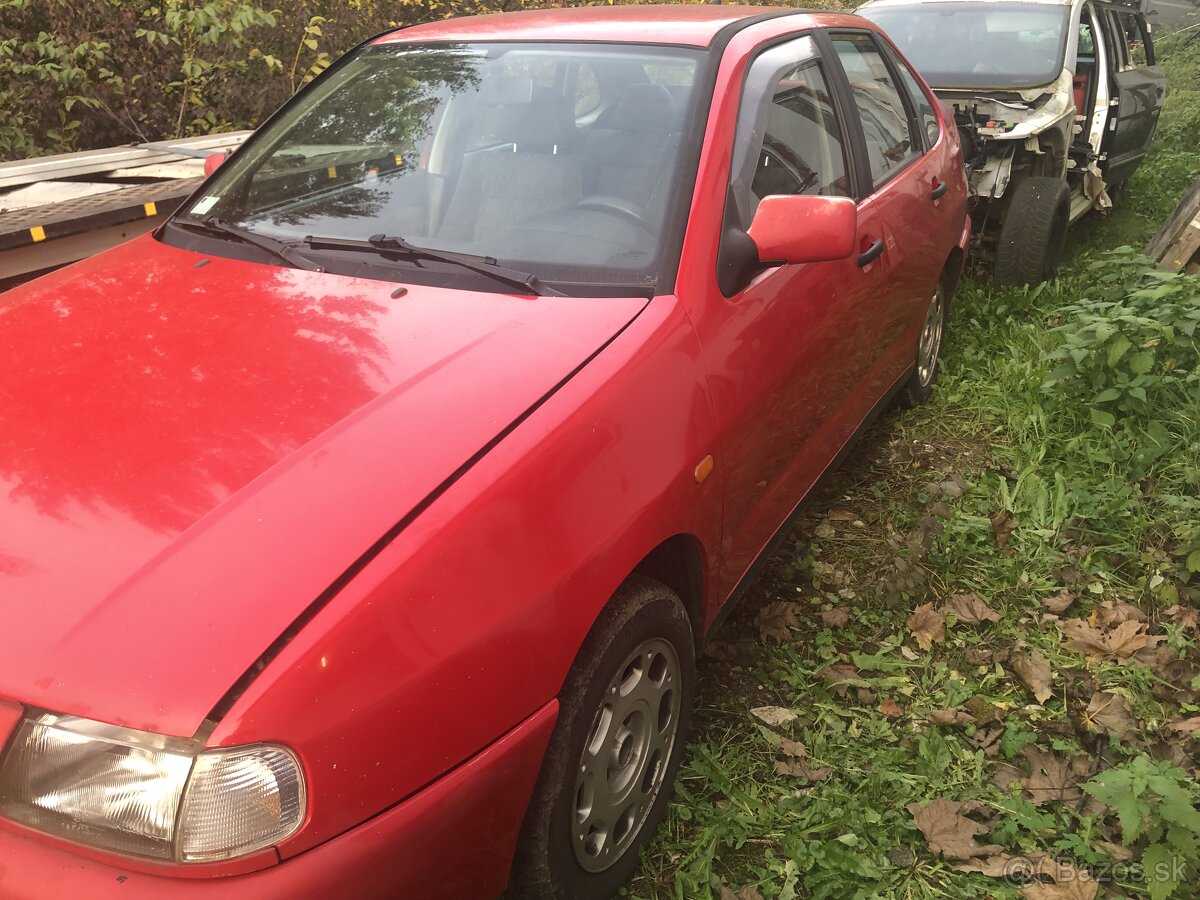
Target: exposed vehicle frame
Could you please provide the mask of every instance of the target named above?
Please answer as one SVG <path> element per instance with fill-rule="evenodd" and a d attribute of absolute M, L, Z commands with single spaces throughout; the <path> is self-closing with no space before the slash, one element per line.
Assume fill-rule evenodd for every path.
<path fill-rule="evenodd" d="M 873 0 L 858 11 L 888 27 L 901 8 L 918 24 L 946 9 L 1018 10 L 1022 7 L 1061 8 L 1065 17 L 1059 74 L 1051 81 L 1039 84 L 965 85 L 946 75 L 922 69 L 937 95 L 952 107 L 962 142 L 970 185 L 976 249 L 993 260 L 996 279 L 1002 283 L 1036 283 L 1052 274 L 1060 261 L 1067 227 L 1091 211 L 1111 209 L 1121 190 L 1148 151 L 1165 94 L 1166 79 L 1155 59 L 1149 25 L 1134 0 L 920 0 L 917 13 L 911 0 Z M 900 48 L 913 57 L 902 32 L 894 34 Z"/>

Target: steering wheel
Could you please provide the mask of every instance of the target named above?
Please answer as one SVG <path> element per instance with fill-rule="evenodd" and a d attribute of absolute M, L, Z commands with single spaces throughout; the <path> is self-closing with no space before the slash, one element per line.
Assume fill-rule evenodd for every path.
<path fill-rule="evenodd" d="M 620 197 L 605 195 L 596 195 L 585 198 L 575 204 L 575 208 L 610 213 L 632 221 L 642 228 L 649 229 L 648 212 L 637 204 Z"/>

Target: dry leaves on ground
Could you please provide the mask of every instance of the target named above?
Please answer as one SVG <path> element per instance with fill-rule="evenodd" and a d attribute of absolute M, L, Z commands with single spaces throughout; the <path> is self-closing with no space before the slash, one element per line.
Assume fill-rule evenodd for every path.
<path fill-rule="evenodd" d="M 827 628 L 840 628 L 848 625 L 849 615 L 849 608 L 840 607 L 829 610 L 825 610 L 820 613 L 822 625 Z"/>
<path fill-rule="evenodd" d="M 1052 613 L 1056 614 L 1060 614 L 1064 612 L 1072 605 L 1076 598 L 1074 593 L 1063 587 L 1058 593 L 1051 597 L 1041 600 L 1043 606 Z"/>
<path fill-rule="evenodd" d="M 813 767 L 801 760 L 795 759 L 791 759 L 784 761 L 777 761 L 775 765 L 776 774 L 798 777 L 809 781 L 818 782 L 827 780 L 832 775 L 832 769 L 827 767 Z"/>
<path fill-rule="evenodd" d="M 946 726 L 964 724 L 973 724 L 976 720 L 966 711 L 959 709 L 942 709 L 933 711 L 928 714 L 927 719 L 931 724 Z"/>
<path fill-rule="evenodd" d="M 886 699 L 879 704 L 878 709 L 880 713 L 890 718 L 897 718 L 903 715 L 904 711 L 902 706 L 894 700 L 890 699 Z"/>
<path fill-rule="evenodd" d="M 1106 730 L 1121 740 L 1126 740 L 1140 727 L 1133 715 L 1128 701 L 1124 696 L 1106 691 L 1097 691 L 1093 696 L 1084 714 L 1085 723 L 1091 728 Z"/>
<path fill-rule="evenodd" d="M 996 622 L 1001 620 L 1001 616 L 992 609 L 974 593 L 962 593 L 951 595 L 944 601 L 940 611 L 944 615 L 953 615 L 957 621 L 967 624 L 975 624 L 983 622 Z"/>
<path fill-rule="evenodd" d="M 1142 622 L 1146 621 L 1146 617 L 1140 608 L 1131 604 L 1121 601 L 1108 600 L 1101 603 L 1096 609 L 1096 619 L 1101 626 L 1114 626 L 1129 621 Z"/>
<path fill-rule="evenodd" d="M 744 886 L 735 892 L 723 882 L 718 886 L 718 896 L 719 900 L 762 900 L 762 896 L 757 887 L 753 885 L 748 885 Z"/>
<path fill-rule="evenodd" d="M 1089 757 L 1081 755 L 1065 758 L 1049 751 L 1042 750 L 1034 746 L 1026 746 L 1022 752 L 1029 765 L 1029 774 L 1020 779 L 1028 799 L 1037 806 L 1050 801 L 1077 802 L 1084 797 L 1079 783 L 1087 778 L 1090 773 L 1092 763 Z"/>
<path fill-rule="evenodd" d="M 1200 729 L 1200 717 L 1192 717 L 1190 718 L 1177 720 L 1170 723 L 1167 727 L 1171 730 L 1186 736 L 1196 734 Z"/>
<path fill-rule="evenodd" d="M 1141 650 L 1151 647 L 1165 639 L 1161 636 L 1146 635 L 1147 624 L 1131 619 L 1123 621 L 1113 627 L 1096 628 L 1079 619 L 1068 619 L 1058 623 L 1062 633 L 1068 638 L 1069 646 L 1096 658 L 1111 657 L 1119 659 L 1128 659 Z"/>
<path fill-rule="evenodd" d="M 845 682 L 860 681 L 860 674 L 856 667 L 847 663 L 834 663 L 821 670 L 818 674 L 826 684 L 830 693 L 838 697 L 844 696 L 851 685 Z"/>
<path fill-rule="evenodd" d="M 764 641 L 787 642 L 793 639 L 792 629 L 799 626 L 797 615 L 799 604 L 791 601 L 777 601 L 764 605 L 756 614 L 756 625 L 760 636 Z"/>
<path fill-rule="evenodd" d="M 979 844 L 975 839 L 977 835 L 989 833 L 990 827 L 968 817 L 968 814 L 984 808 L 981 803 L 955 801 L 942 798 L 923 804 L 912 803 L 906 806 L 925 838 L 929 849 L 933 855 L 952 860 L 962 860 L 1003 853 L 1002 848 L 996 845 Z"/>
<path fill-rule="evenodd" d="M 933 644 L 944 640 L 945 626 L 944 617 L 934 609 L 930 602 L 917 607 L 909 617 L 906 622 L 921 649 L 929 650 Z"/>
<path fill-rule="evenodd" d="M 1176 604 L 1166 609 L 1165 614 L 1172 623 L 1177 625 L 1187 631 L 1200 632 L 1200 609 Z"/>
<path fill-rule="evenodd" d="M 764 706 L 751 709 L 750 713 L 759 720 L 772 727 L 778 727 L 796 720 L 798 716 L 789 709 L 776 706 Z"/>
<path fill-rule="evenodd" d="M 1028 653 L 1013 655 L 1009 661 L 1009 667 L 1023 686 L 1033 694 L 1038 703 L 1043 704 L 1052 696 L 1052 673 L 1049 661 L 1035 649 Z"/>
<path fill-rule="evenodd" d="M 1018 526 L 1016 520 L 1009 511 L 1000 511 L 989 518 L 996 546 L 1002 550 L 1006 550 L 1010 535 Z"/>

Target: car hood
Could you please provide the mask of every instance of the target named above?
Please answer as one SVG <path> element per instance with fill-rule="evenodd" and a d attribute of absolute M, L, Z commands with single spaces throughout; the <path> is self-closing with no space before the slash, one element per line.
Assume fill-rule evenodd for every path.
<path fill-rule="evenodd" d="M 191 735 L 241 675 L 348 568 L 620 332 L 648 303 L 640 298 L 521 297 L 414 286 L 397 299 L 391 284 L 203 256 L 163 245 L 147 236 L 0 296 L 0 694 L 31 705 L 165 734 Z"/>

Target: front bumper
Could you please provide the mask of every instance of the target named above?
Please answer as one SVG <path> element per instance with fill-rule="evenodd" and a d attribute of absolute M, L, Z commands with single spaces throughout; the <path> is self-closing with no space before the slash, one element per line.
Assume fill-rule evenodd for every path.
<path fill-rule="evenodd" d="M 204 897 L 208 900 L 258 900 L 337 897 L 370 898 L 420 897 L 424 899 L 494 897 L 505 888 L 518 833 L 558 711 L 554 700 L 484 750 L 421 791 L 352 830 L 284 862 L 248 874 L 207 877 L 178 877 L 166 865 L 158 875 L 78 855 L 10 822 L 0 829 L 0 896 L 8 900 L 44 900 L 57 897 L 118 898 L 125 900 Z"/>

